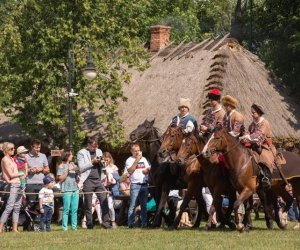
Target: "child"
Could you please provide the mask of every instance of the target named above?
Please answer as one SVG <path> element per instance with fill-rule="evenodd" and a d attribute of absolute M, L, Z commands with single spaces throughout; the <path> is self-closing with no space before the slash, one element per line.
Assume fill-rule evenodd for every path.
<path fill-rule="evenodd" d="M 54 180 L 51 176 L 48 175 L 43 178 L 44 187 L 40 190 L 39 195 L 39 204 L 41 216 L 40 223 L 40 231 L 43 232 L 44 230 L 44 224 L 46 224 L 46 231 L 48 232 L 52 231 L 50 230 L 51 218 L 52 220 L 52 215 L 54 212 L 54 196 L 53 192 Z"/>
<path fill-rule="evenodd" d="M 20 178 L 20 182 L 22 190 L 26 189 L 25 188 L 25 178 L 28 174 L 28 165 L 25 156 L 28 151 L 29 150 L 24 147 L 25 146 L 21 146 L 17 148 L 17 154 L 14 158 L 15 163 L 17 164 L 18 172 L 24 174 L 24 177 L 22 178 Z"/>

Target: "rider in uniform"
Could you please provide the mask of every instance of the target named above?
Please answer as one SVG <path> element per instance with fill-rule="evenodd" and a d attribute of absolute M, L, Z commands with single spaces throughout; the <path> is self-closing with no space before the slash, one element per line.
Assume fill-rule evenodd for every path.
<path fill-rule="evenodd" d="M 189 133 L 193 131 L 194 130 L 198 131 L 198 127 L 196 119 L 192 116 L 189 112 L 191 106 L 190 99 L 188 98 L 180 98 L 178 108 L 179 112 L 177 115 L 173 117 L 171 122 L 171 126 L 182 126 L 183 129 L 185 133 Z"/>
<path fill-rule="evenodd" d="M 220 91 L 217 89 L 212 89 L 208 94 L 208 99 L 210 100 L 211 106 L 204 118 L 200 126 L 200 133 L 205 136 L 209 136 L 217 127 L 222 127 L 223 121 L 225 115 L 225 111 L 220 103 L 221 95 L 220 96 Z"/>
<path fill-rule="evenodd" d="M 253 118 L 253 122 L 249 125 L 249 132 L 241 138 L 246 144 L 246 145 L 250 143 L 252 150 L 258 154 L 257 161 L 260 166 L 263 173 L 259 177 L 262 187 L 266 189 L 270 188 L 271 175 L 273 171 L 275 158 L 276 154 L 276 148 L 272 143 L 272 139 L 273 135 L 271 129 L 269 121 L 263 117 L 264 112 L 261 106 L 256 104 L 251 105 L 251 114 Z"/>
<path fill-rule="evenodd" d="M 244 118 L 242 114 L 236 110 L 236 109 L 238 102 L 237 100 L 229 95 L 227 95 L 222 98 L 222 105 L 224 106 L 226 113 L 223 119 L 223 127 L 227 127 L 229 134 L 230 134 L 235 137 L 239 137 L 243 135 L 245 131 Z"/>

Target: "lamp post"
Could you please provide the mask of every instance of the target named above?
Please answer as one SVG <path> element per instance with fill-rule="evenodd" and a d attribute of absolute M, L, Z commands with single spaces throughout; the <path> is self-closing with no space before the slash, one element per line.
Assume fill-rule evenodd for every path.
<path fill-rule="evenodd" d="M 85 47 L 87 50 L 87 64 L 85 68 L 83 70 L 83 76 L 88 80 L 92 80 L 96 78 L 97 74 L 92 58 L 90 49 L 90 45 L 89 41 L 83 39 L 79 39 L 72 43 L 72 44 L 68 51 L 68 100 L 69 106 L 68 110 L 69 116 L 68 115 L 69 129 L 69 147 L 71 151 L 73 148 L 73 117 L 72 113 L 73 107 L 73 97 L 78 95 L 79 94 L 75 93 L 72 87 L 74 83 L 75 79 L 74 75 L 75 65 L 74 55 L 75 51 L 74 51 L 76 43 L 83 43 Z"/>

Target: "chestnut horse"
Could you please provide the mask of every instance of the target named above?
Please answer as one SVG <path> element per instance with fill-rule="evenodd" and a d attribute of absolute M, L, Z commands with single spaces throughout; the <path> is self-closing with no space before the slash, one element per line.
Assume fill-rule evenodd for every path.
<path fill-rule="evenodd" d="M 268 201 L 263 205 L 269 205 L 273 202 L 273 207 L 275 211 L 275 218 L 276 222 L 281 229 L 284 229 L 286 225 L 281 224 L 278 214 L 278 209 L 276 195 L 280 195 L 287 202 L 287 206 L 291 205 L 292 199 L 286 190 L 282 187 L 283 181 L 272 181 L 272 188 L 268 192 L 267 198 L 271 198 L 271 200 L 267 199 L 264 197 L 266 193 L 261 190 L 257 189 L 258 185 L 256 177 L 258 173 L 258 167 L 248 149 L 243 145 L 234 137 L 227 132 L 227 127 L 215 132 L 206 145 L 202 153 L 213 163 L 217 162 L 218 158 L 216 152 L 222 153 L 228 165 L 230 174 L 230 180 L 232 184 L 240 194 L 234 204 L 234 210 L 237 212 L 238 207 L 248 199 L 256 190 L 262 202 Z M 291 181 L 295 192 L 300 199 L 300 184 L 295 185 L 294 181 Z M 270 227 L 270 222 L 267 220 L 270 218 L 269 211 L 267 211 L 265 206 L 265 210 L 267 222 L 267 226 Z M 243 226 L 236 216 L 238 228 L 243 230 Z"/>
<path fill-rule="evenodd" d="M 181 166 L 185 166 L 187 159 L 191 162 L 191 156 L 195 155 L 193 159 L 198 166 L 198 176 L 201 172 L 201 176 L 203 176 L 204 182 L 199 180 L 197 183 L 198 185 L 195 189 L 201 190 L 203 186 L 207 186 L 211 192 L 213 197 L 213 207 L 216 209 L 218 221 L 220 221 L 222 226 L 227 224 L 231 229 L 235 229 L 235 225 L 230 219 L 233 208 L 233 203 L 236 199 L 236 192 L 229 180 L 228 175 L 228 171 L 217 164 L 210 163 L 207 159 L 202 156 L 202 151 L 205 145 L 204 140 L 200 137 L 193 133 L 187 133 L 185 137 L 177 154 L 177 161 Z M 224 217 L 222 210 L 222 199 L 221 195 L 226 195 L 229 199 L 229 206 Z M 210 223 L 206 226 L 209 228 L 211 226 Z M 179 214 L 183 213 L 182 208 Z"/>
<path fill-rule="evenodd" d="M 163 135 L 163 141 L 159 150 L 159 154 L 164 160 L 163 166 L 163 170 L 160 174 L 164 176 L 165 180 L 162 187 L 160 200 L 156 215 L 152 226 L 159 226 L 160 224 L 162 211 L 166 203 L 169 192 L 172 189 L 181 189 L 193 186 L 199 182 L 199 178 L 195 176 L 197 176 L 197 171 L 194 167 L 194 165 L 187 166 L 186 171 L 181 171 L 181 169 L 174 161 L 176 158 L 177 151 L 179 150 L 181 144 L 184 137 L 184 134 L 181 126 L 177 126 L 175 127 L 169 126 L 166 131 Z M 199 190 L 199 193 L 194 193 L 198 206 L 198 213 L 197 218 L 195 222 L 194 227 L 199 227 L 202 213 L 205 211 L 205 203 L 201 194 L 201 190 Z M 175 228 L 178 226 L 181 217 L 177 216 L 174 222 L 172 227 Z M 187 204 L 184 199 L 185 209 L 188 203 Z"/>

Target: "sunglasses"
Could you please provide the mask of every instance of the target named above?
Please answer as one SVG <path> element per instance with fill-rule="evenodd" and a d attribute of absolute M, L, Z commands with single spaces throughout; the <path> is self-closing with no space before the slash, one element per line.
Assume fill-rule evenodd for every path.
<path fill-rule="evenodd" d="M 14 148 L 10 148 L 9 150 L 14 150 Z"/>

